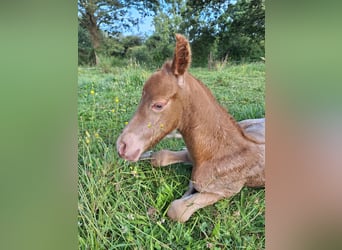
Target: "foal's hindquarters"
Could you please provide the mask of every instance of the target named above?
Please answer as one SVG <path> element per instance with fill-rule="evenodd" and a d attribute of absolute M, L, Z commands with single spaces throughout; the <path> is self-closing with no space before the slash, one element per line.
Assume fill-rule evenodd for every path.
<path fill-rule="evenodd" d="M 265 151 L 265 118 L 261 119 L 251 119 L 242 121 L 238 123 L 248 137 L 255 141 L 256 143 L 251 142 L 241 155 L 231 157 L 227 157 L 228 162 L 216 158 L 207 161 L 199 165 L 194 165 L 190 182 L 189 188 L 181 198 L 172 202 L 168 211 L 168 215 L 171 219 L 182 222 L 187 221 L 193 213 L 199 209 L 215 203 L 221 199 L 231 197 L 240 191 L 244 186 L 255 187 L 263 187 L 265 183 L 264 161 Z M 193 163 L 192 157 L 187 149 L 180 151 L 174 151 L 164 150 L 157 152 L 151 154 L 151 162 L 153 166 L 164 166 L 176 163 L 186 162 L 187 163 Z"/>

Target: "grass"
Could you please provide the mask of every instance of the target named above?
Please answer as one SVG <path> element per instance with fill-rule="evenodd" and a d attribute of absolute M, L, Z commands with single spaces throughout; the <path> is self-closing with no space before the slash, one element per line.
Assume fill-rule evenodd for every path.
<path fill-rule="evenodd" d="M 235 196 L 199 210 L 184 224 L 170 221 L 166 215 L 168 207 L 172 200 L 179 198 L 186 191 L 192 167 L 180 164 L 162 168 L 152 168 L 148 162 L 129 163 L 119 158 L 116 153 L 115 142 L 122 129 L 133 114 L 140 99 L 141 90 L 144 82 L 152 72 L 135 65 L 112 69 L 104 73 L 98 68 L 79 68 L 78 112 L 79 118 L 78 152 L 79 190 L 78 213 L 79 249 L 225 249 L 265 249 L 265 213 L 264 189 L 245 188 Z M 224 67 L 221 71 L 211 71 L 201 68 L 191 69 L 191 73 L 197 78 L 202 80 L 212 91 L 222 105 L 229 109 L 230 113 L 238 120 L 264 117 L 265 65 L 260 63 Z M 165 148 L 177 150 L 184 146 L 183 140 L 169 139 L 159 143 L 153 150 Z"/>

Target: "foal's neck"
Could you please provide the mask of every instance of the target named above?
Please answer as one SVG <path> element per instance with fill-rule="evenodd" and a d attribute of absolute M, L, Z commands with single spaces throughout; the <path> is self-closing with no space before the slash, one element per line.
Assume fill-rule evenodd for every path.
<path fill-rule="evenodd" d="M 182 121 L 180 125 L 179 130 L 183 136 L 188 147 L 192 154 L 210 155 L 221 149 L 226 151 L 228 147 L 232 150 L 242 147 L 244 147 L 249 143 L 240 127 L 233 118 L 216 100 L 208 88 L 202 83 L 187 73 L 185 81 L 187 82 L 188 89 L 183 97 L 184 107 Z"/>

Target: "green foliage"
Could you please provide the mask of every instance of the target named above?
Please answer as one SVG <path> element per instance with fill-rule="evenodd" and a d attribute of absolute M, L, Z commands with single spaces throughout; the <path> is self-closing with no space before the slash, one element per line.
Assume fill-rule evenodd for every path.
<path fill-rule="evenodd" d="M 101 49 L 103 34 L 104 31 L 106 34 L 117 35 L 139 23 L 139 17 L 131 15 L 129 10 L 133 8 L 138 11 L 139 15 L 143 17 L 152 13 L 148 10 L 154 10 L 159 5 L 158 1 L 152 0 L 137 1 L 129 0 L 124 1 L 116 0 L 78 0 L 78 19 L 81 26 L 88 30 L 95 58 L 95 63 L 99 64 L 98 56 L 98 52 L 103 53 L 103 48 Z M 110 44 L 108 43 L 109 47 L 113 50 L 106 53 L 116 53 L 119 48 L 115 48 L 115 44 Z M 125 49 L 124 53 L 126 53 Z"/>
<path fill-rule="evenodd" d="M 122 38 L 122 42 L 125 49 L 127 52 L 127 49 L 135 46 L 139 46 L 142 45 L 142 39 L 143 41 L 142 37 L 138 36 L 129 35 L 131 36 L 126 36 Z"/>
<path fill-rule="evenodd" d="M 151 60 L 144 62 L 147 64 L 153 66 L 161 66 L 166 59 L 172 59 L 173 55 L 174 46 L 175 38 L 175 33 L 185 33 L 181 30 L 182 22 L 183 22 L 182 13 L 186 10 L 185 1 L 167 1 L 162 3 L 164 4 L 156 11 L 156 14 L 153 19 L 153 23 L 155 28 L 154 34 L 147 38 L 144 44 L 146 47 L 148 55 L 143 56 Z M 136 59 L 141 63 L 140 59 Z M 142 54 L 140 50 L 140 55 Z"/>
<path fill-rule="evenodd" d="M 264 0 L 240 0 L 233 6 L 229 10 L 229 15 L 232 20 L 229 32 L 233 34 L 238 33 L 242 34 L 251 38 L 251 40 L 257 41 L 261 41 L 265 39 L 265 4 Z"/>
<path fill-rule="evenodd" d="M 197 67 L 199 66 L 203 67 L 207 65 L 208 61 L 208 57 L 210 53 L 212 50 L 213 45 L 215 41 L 215 38 L 209 30 L 203 30 L 202 34 L 197 39 L 193 41 L 191 45 L 192 53 L 192 64 Z M 215 59 L 218 56 L 214 55 Z"/>
<path fill-rule="evenodd" d="M 240 193 L 229 199 L 225 199 L 198 211 L 184 224 L 170 221 L 165 214 L 171 201 L 180 197 L 187 188 L 191 172 L 191 166 L 180 164 L 162 168 L 152 168 L 149 162 L 129 163 L 119 158 L 116 152 L 115 143 L 125 124 L 132 117 L 139 102 L 143 84 L 152 72 L 135 65 L 117 68 L 113 67 L 106 74 L 99 68 L 79 68 L 78 87 L 78 122 L 79 126 L 78 143 L 78 185 L 79 189 L 78 212 L 79 249 L 250 249 L 265 249 L 265 206 L 263 189 L 244 188 Z M 218 100 L 238 120 L 264 116 L 265 67 L 263 63 L 253 63 L 255 64 L 229 65 L 218 71 L 211 71 L 201 68 L 192 68 L 191 73 L 206 84 L 211 89 Z M 162 140 L 153 150 L 165 149 L 178 150 L 184 146 L 183 141 L 178 139 Z"/>
<path fill-rule="evenodd" d="M 78 28 L 78 64 L 81 65 L 94 65 L 95 63 L 95 56 L 94 51 L 92 47 L 89 35 L 89 33 L 86 29 L 79 25 Z"/>
<path fill-rule="evenodd" d="M 142 53 L 136 52 L 141 46 L 142 42 L 142 38 L 138 36 L 118 36 L 117 38 L 111 37 L 102 33 L 102 42 L 100 47 L 97 51 L 99 62 L 97 66 L 105 72 L 110 72 L 113 67 L 120 67 L 128 65 L 132 60 L 136 60 L 142 63 L 146 62 L 152 61 L 151 59 L 142 55 Z M 80 26 L 79 37 L 79 65 L 95 65 L 94 56 L 94 51 L 90 43 L 88 31 Z M 92 52 L 90 58 L 85 56 L 84 57 L 86 51 Z"/>
<path fill-rule="evenodd" d="M 169 35 L 164 35 L 160 36 L 155 34 L 148 38 L 145 43 L 146 47 L 148 51 L 151 55 L 152 61 L 155 64 L 160 65 L 167 59 L 172 59 L 173 55 L 174 46 L 175 42 L 170 42 L 170 38 L 171 39 Z"/>
<path fill-rule="evenodd" d="M 264 0 L 239 0 L 234 2 L 218 0 L 212 1 L 190 1 L 177 0 L 160 2 L 150 1 L 126 1 L 124 5 L 116 1 L 95 1 L 92 6 L 93 16 L 98 23 L 103 22 L 108 24 L 115 23 L 111 31 L 107 28 L 101 28 L 106 31 L 90 36 L 92 44 L 102 44 L 95 48 L 96 53 L 117 58 L 118 59 L 129 58 L 143 64 L 156 67 L 161 65 L 168 58 L 172 59 L 175 33 L 181 33 L 186 35 L 191 43 L 194 66 L 206 66 L 210 63 L 217 64 L 227 60 L 231 62 L 243 62 L 260 61 L 260 57 L 265 57 L 265 5 Z M 127 13 L 127 5 L 140 11 L 142 6 L 147 4 L 154 13 L 153 24 L 156 30 L 152 35 L 144 39 L 138 36 L 123 36 L 116 31 L 131 26 L 117 19 L 121 9 L 123 17 Z M 87 14 L 89 2 L 79 0 L 80 8 L 82 26 L 91 31 Z M 112 6 L 106 10 L 98 7 L 95 3 L 102 3 L 106 6 L 117 2 L 119 4 L 116 9 Z M 81 50 L 81 56 L 80 63 L 86 61 L 86 55 L 85 50 Z M 127 20 L 136 25 L 138 20 Z M 100 26 L 96 26 L 96 31 Z"/>
<path fill-rule="evenodd" d="M 174 47 L 174 42 L 169 42 L 169 38 L 166 39 L 162 37 L 156 35 L 152 35 L 145 41 L 144 45 L 131 47 L 127 50 L 126 57 L 127 57 L 137 62 L 141 65 L 144 65 L 153 68 L 160 67 L 166 59 L 172 59 Z"/>
<path fill-rule="evenodd" d="M 123 57 L 125 49 L 123 43 L 118 38 L 114 38 L 106 36 L 104 36 L 102 40 L 101 46 L 98 51 L 102 56 L 110 56 Z"/>
<path fill-rule="evenodd" d="M 139 18 L 144 17 L 151 14 L 151 11 L 155 10 L 158 5 L 159 5 L 158 1 L 152 0 L 137 1 L 131 0 L 119 1 L 121 0 L 78 0 L 78 13 L 82 20 L 85 27 L 88 27 L 95 24 L 97 28 L 102 30 L 108 33 L 113 35 L 121 33 L 123 29 L 128 29 L 133 26 L 139 24 Z M 141 17 L 137 16 L 130 15 L 130 8 L 137 10 Z"/>
<path fill-rule="evenodd" d="M 101 70 L 102 72 L 107 73 L 112 72 L 114 66 L 115 67 L 123 67 L 127 65 L 128 64 L 128 60 L 126 59 L 116 57 L 104 56 L 100 55 L 99 59 L 99 63 L 97 66 L 97 68 Z"/>
<path fill-rule="evenodd" d="M 265 7 L 264 0 L 239 0 L 233 5 L 229 6 L 228 10 L 219 19 L 219 24 L 222 30 L 219 34 L 220 43 L 219 44 L 220 51 L 219 52 L 220 56 L 227 54 L 232 60 L 239 61 L 253 61 L 260 60 L 260 58 L 265 56 L 264 48 L 265 32 Z"/>
<path fill-rule="evenodd" d="M 141 45 L 143 46 L 136 46 L 128 49 L 127 56 L 132 59 L 136 61 L 141 65 L 143 65 L 152 66 L 153 58 L 151 51 L 148 49 L 146 45 Z"/>
<path fill-rule="evenodd" d="M 265 30 L 265 7 L 264 0 L 239 0 L 234 3 L 220 0 L 212 1 L 185 1 L 178 0 L 164 2 L 154 17 L 155 32 L 150 39 L 157 46 L 151 46 L 154 60 L 159 61 L 165 59 L 168 52 L 165 48 L 174 41 L 174 33 L 180 33 L 184 34 L 188 37 L 192 47 L 193 55 L 193 65 L 198 66 L 205 66 L 208 62 L 209 55 L 211 55 L 213 60 L 218 61 L 227 60 L 237 62 L 259 61 L 261 57 L 265 56 L 264 50 Z"/>
<path fill-rule="evenodd" d="M 100 49 L 99 51 L 102 55 L 107 56 L 113 56 L 122 58 L 127 57 L 127 53 L 129 49 L 138 46 L 142 45 L 142 37 L 138 36 L 123 36 L 119 35 L 115 37 L 110 37 L 112 36 L 105 35 L 102 40 L 102 44 Z"/>

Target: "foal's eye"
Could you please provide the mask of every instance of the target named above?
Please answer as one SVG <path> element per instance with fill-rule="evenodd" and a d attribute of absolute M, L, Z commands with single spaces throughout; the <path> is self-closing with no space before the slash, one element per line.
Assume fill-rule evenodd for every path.
<path fill-rule="evenodd" d="M 165 104 L 160 102 L 156 102 L 158 103 L 154 103 L 152 106 L 152 109 L 156 111 L 161 111 L 163 108 Z"/>

